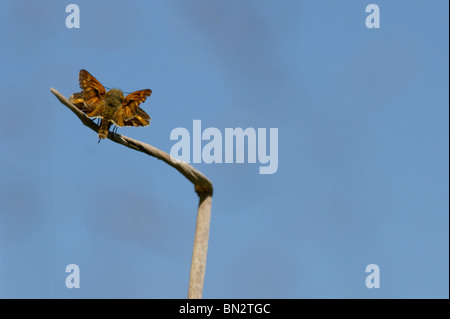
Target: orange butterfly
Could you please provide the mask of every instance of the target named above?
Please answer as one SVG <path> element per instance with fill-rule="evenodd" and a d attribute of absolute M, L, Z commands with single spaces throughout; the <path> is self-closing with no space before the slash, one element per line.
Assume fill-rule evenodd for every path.
<path fill-rule="evenodd" d="M 138 106 L 153 92 L 149 89 L 141 90 L 131 93 L 124 97 L 123 92 L 118 89 L 112 89 L 107 92 L 101 83 L 86 70 L 81 70 L 79 74 L 79 81 L 82 92 L 73 94 L 70 99 L 80 110 L 90 117 L 97 118 L 101 118 L 101 122 L 98 134 L 100 139 L 105 139 L 112 123 L 118 126 L 148 126 L 150 123 L 150 116 Z"/>

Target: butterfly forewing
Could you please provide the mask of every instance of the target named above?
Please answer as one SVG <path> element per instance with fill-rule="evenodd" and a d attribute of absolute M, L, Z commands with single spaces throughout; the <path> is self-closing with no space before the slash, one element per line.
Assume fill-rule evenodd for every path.
<path fill-rule="evenodd" d="M 146 90 L 142 90 L 136 91 L 127 95 L 124 100 L 123 105 L 125 109 L 124 113 L 125 119 L 129 119 L 135 115 L 137 111 L 138 106 L 145 101 L 147 97 L 151 95 L 152 91 L 149 89 L 144 89 Z"/>
<path fill-rule="evenodd" d="M 102 84 L 86 70 L 81 70 L 79 74 L 79 80 L 81 89 L 82 87 L 83 98 L 85 103 L 86 109 L 85 113 L 90 117 L 101 117 L 103 112 L 103 105 L 102 101 L 105 99 L 106 91 Z"/>

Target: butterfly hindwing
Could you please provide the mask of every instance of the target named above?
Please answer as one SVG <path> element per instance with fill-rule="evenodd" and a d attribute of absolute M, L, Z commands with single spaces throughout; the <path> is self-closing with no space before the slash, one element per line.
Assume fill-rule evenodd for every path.
<path fill-rule="evenodd" d="M 136 112 L 133 117 L 127 119 L 124 115 L 125 111 L 125 109 L 123 106 L 116 110 L 112 120 L 117 126 L 148 126 L 150 123 L 150 117 L 144 110 L 139 107 L 138 106 Z"/>
<path fill-rule="evenodd" d="M 85 113 L 86 113 L 86 107 L 84 101 L 82 92 L 78 92 L 71 95 L 69 99 L 78 109 Z"/>
<path fill-rule="evenodd" d="M 127 126 L 148 126 L 150 123 L 150 117 L 144 110 L 139 107 L 137 107 L 137 111 L 134 117 L 128 120 L 124 121 L 126 127 Z"/>

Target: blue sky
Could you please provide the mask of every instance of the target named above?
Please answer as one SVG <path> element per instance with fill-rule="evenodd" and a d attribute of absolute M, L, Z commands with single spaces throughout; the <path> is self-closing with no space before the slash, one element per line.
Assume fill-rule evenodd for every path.
<path fill-rule="evenodd" d="M 209 250 L 203 297 L 208 298 L 449 298 L 449 190 L 448 1 L 319 1 L 76 1 L 80 8 L 80 29 L 68 29 L 65 25 L 67 1 L 3 1 L 0 16 L 0 78 L 2 122 L 0 130 L 0 298 L 186 298 L 198 199 L 191 184 L 171 166 L 107 140 L 97 144 L 97 135 L 86 127 L 49 92 L 52 86 L 67 96 L 78 91 L 78 70 L 86 69 L 106 86 L 131 91 L 148 88 L 154 92 L 142 106 L 153 119 L 149 128 L 121 128 L 118 132 L 169 152 L 175 142 L 169 139 L 172 129 L 183 126 L 192 132 L 193 120 L 201 119 L 203 128 L 278 128 L 278 171 L 272 175 L 258 175 L 259 164 L 193 164 L 215 184 Z M 380 5 L 381 29 L 367 29 L 365 7 L 372 2 Z M 66 289 L 66 265 L 79 264 L 81 274 L 80 289 Z M 380 269 L 380 289 L 365 288 L 366 265 L 377 264 Z"/>

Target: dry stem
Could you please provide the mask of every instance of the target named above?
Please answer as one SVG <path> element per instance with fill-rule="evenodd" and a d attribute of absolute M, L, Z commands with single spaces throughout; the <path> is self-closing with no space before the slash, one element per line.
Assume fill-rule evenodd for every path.
<path fill-rule="evenodd" d="M 212 182 L 200 172 L 190 165 L 184 162 L 179 161 L 173 158 L 168 154 L 150 145 L 116 133 L 109 132 L 107 137 L 111 140 L 132 149 L 139 151 L 163 161 L 176 169 L 190 181 L 194 184 L 195 190 L 200 198 L 199 202 L 192 260 L 188 294 L 188 299 L 198 299 L 202 297 L 202 294 L 206 263 L 211 213 L 211 208 L 213 189 Z M 51 92 L 80 119 L 83 124 L 98 133 L 99 126 L 90 119 L 71 102 L 56 90 L 51 87 Z"/>

